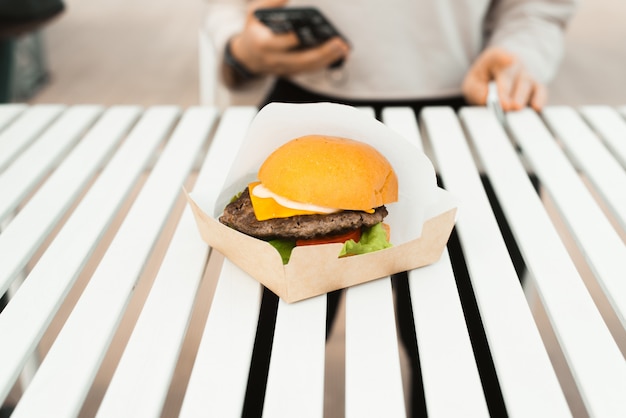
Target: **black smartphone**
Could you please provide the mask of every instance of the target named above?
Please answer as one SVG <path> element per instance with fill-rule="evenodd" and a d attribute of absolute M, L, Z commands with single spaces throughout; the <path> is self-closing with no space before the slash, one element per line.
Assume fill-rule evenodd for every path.
<path fill-rule="evenodd" d="M 280 7 L 278 8 L 267 8 L 257 9 L 254 14 L 257 19 L 267 26 L 275 33 L 284 33 L 292 31 L 296 33 L 300 42 L 299 49 L 309 48 L 319 45 L 324 42 L 333 37 L 338 36 L 342 38 L 347 42 L 347 40 L 323 14 L 320 10 L 314 7 L 295 8 L 289 7 Z M 340 67 L 343 63 L 343 58 L 331 64 L 330 68 L 335 68 Z"/>

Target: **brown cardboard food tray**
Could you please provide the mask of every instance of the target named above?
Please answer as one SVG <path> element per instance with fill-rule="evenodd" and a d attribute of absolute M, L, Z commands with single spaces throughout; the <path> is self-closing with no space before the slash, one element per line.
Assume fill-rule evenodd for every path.
<path fill-rule="evenodd" d="M 284 104 L 274 103 L 263 108 L 253 121 L 229 173 L 219 196 L 209 196 L 203 208 L 189 195 L 188 200 L 203 240 L 223 254 L 236 265 L 287 302 L 293 302 L 431 264 L 439 259 L 447 242 L 456 218 L 456 206 L 454 198 L 446 191 L 436 186 L 434 170 L 428 158 L 414 145 L 363 111 L 346 106 L 326 103 L 306 104 Z M 267 242 L 245 235 L 220 223 L 218 218 L 229 199 L 254 179 L 261 164 L 272 151 L 288 140 L 307 134 L 321 134 L 345 137 L 363 141 L 377 148 L 390 162 L 399 178 L 399 201 L 386 206 L 390 214 L 385 221 L 391 228 L 391 240 L 393 247 L 368 254 L 338 258 L 342 244 L 332 244 L 298 247 L 293 250 L 289 263 L 284 266 L 278 252 Z"/>

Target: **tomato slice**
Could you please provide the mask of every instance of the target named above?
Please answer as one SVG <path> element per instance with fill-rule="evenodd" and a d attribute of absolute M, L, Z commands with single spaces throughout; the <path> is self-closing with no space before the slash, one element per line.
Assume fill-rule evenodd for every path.
<path fill-rule="evenodd" d="M 324 237 L 309 239 L 296 240 L 296 246 L 315 245 L 325 244 L 332 243 L 343 243 L 351 239 L 352 239 L 356 242 L 358 242 L 361 236 L 361 228 L 352 230 L 342 234 Z"/>

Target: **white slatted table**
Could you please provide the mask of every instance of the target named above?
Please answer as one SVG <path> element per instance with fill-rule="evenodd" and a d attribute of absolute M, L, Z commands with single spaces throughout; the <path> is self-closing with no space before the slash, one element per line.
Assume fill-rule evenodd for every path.
<path fill-rule="evenodd" d="M 384 109 L 383 122 L 430 152 L 444 186 L 459 198 L 458 238 L 466 260 L 467 276 L 453 271 L 448 250 L 434 265 L 348 289 L 345 293 L 345 323 L 336 324 L 345 347 L 345 368 L 341 373 L 328 369 L 326 335 L 327 295 L 286 305 L 200 240 L 192 215 L 184 203 L 182 187 L 191 188 L 201 207 L 205 198 L 218 192 L 256 109 L 231 107 L 222 114 L 211 108 L 58 106 L 3 105 L 0 114 L 0 295 L 12 288 L 8 304 L 0 314 L 0 405 L 15 406 L 14 417 L 258 416 L 406 416 L 407 376 L 402 351 L 419 354 L 415 412 L 437 417 L 507 415 L 626 417 L 626 170 L 626 107 L 550 107 L 540 115 L 527 110 L 509 114 L 506 132 L 488 110 L 468 107 L 457 114 L 446 108 L 427 108 L 418 124 L 409 108 Z M 529 270 L 532 283 L 559 347 L 546 346 L 513 266 L 481 182 L 478 167 L 489 178 Z M 584 277 L 569 253 L 553 214 L 529 182 L 527 167 L 534 171 L 591 273 Z M 345 376 L 345 393 L 334 410 L 329 409 L 327 376 Z M 394 288 L 410 293 L 410 312 L 395 312 Z M 416 335 L 406 346 L 399 340 L 395 322 L 404 318 Z M 563 352 L 573 388 L 548 356 L 554 349 Z M 23 372 L 28 362 L 39 351 L 43 358 L 30 375 Z M 583 413 L 568 401 L 573 390 L 582 401 Z M 598 285 L 603 297 L 594 297 L 588 289 L 590 281 Z"/>

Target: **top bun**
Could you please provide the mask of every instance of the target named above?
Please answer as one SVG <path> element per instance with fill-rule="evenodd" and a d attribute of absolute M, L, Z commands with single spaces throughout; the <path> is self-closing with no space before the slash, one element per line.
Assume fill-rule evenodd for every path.
<path fill-rule="evenodd" d="M 396 174 L 387 159 L 370 145 L 350 139 L 318 135 L 308 135 L 291 140 L 274 151 L 265 161 L 258 172 L 258 177 L 265 187 L 277 194 L 294 201 L 332 208 L 348 210 L 369 210 L 398 200 L 398 182 Z"/>

